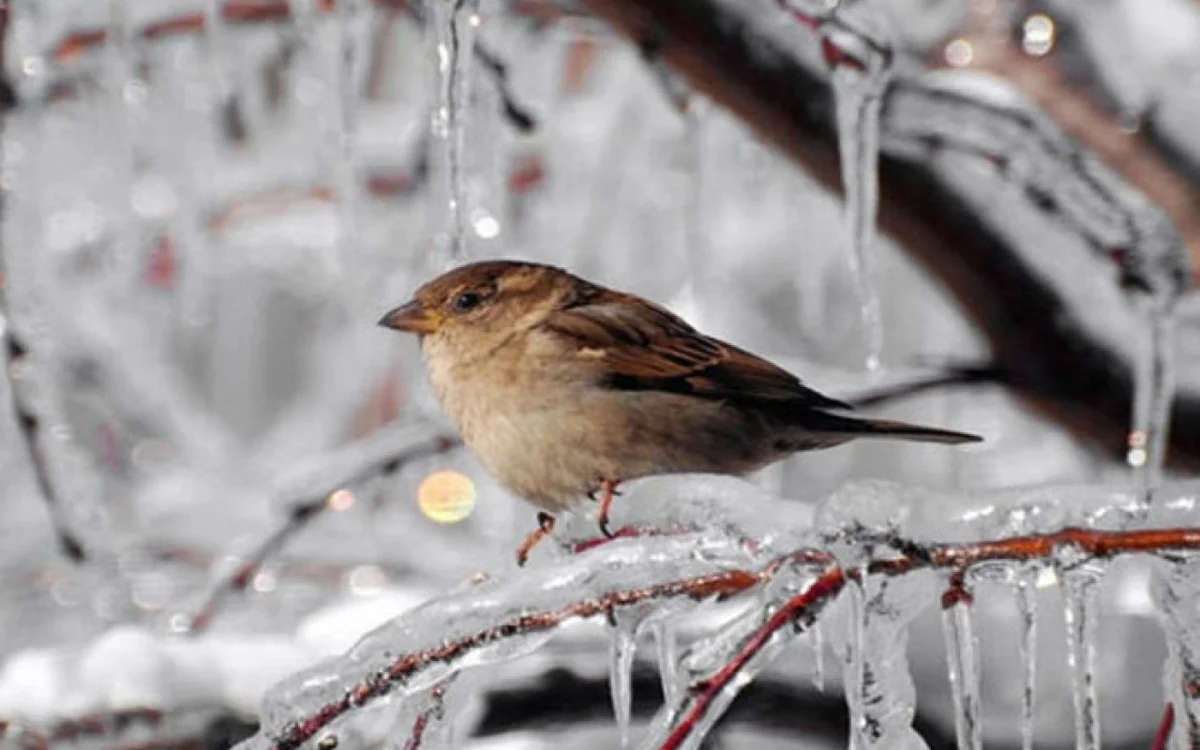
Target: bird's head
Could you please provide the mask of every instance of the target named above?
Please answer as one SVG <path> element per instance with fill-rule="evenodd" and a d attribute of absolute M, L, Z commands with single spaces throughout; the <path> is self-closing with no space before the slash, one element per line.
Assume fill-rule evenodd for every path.
<path fill-rule="evenodd" d="M 391 329 L 418 334 L 424 341 L 427 337 L 447 343 L 453 342 L 472 347 L 537 325 L 570 295 L 575 278 L 561 269 L 539 264 L 510 261 L 484 261 L 458 267 L 428 282 L 417 290 L 412 300 L 384 315 L 378 324 Z"/>

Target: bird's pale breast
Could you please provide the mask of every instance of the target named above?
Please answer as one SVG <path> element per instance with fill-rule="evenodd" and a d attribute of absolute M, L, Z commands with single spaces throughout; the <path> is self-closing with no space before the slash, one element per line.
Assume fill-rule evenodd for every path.
<path fill-rule="evenodd" d="M 453 366 L 435 357 L 430 359 L 430 377 L 448 416 L 456 423 L 468 447 L 494 477 L 514 493 L 546 509 L 559 510 L 578 504 L 605 479 L 628 480 L 655 474 L 689 472 L 741 474 L 758 468 L 785 453 L 776 447 L 775 431 L 761 417 L 723 404 L 670 393 L 621 391 L 600 387 L 587 378 L 549 366 L 538 366 L 526 359 L 518 368 L 488 361 L 471 367 Z"/>

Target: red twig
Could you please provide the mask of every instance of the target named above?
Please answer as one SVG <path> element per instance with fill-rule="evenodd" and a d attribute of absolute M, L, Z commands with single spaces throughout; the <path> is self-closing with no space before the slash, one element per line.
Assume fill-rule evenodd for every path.
<path fill-rule="evenodd" d="M 154 708 L 134 708 L 104 713 L 90 714 L 57 723 L 44 730 L 25 726 L 12 722 L 0 720 L 0 740 L 10 739 L 13 746 L 28 750 L 47 750 L 58 745 L 105 738 L 110 739 L 120 737 L 133 726 L 149 727 L 156 730 L 162 727 L 165 716 L 162 711 Z"/>
<path fill-rule="evenodd" d="M 1168 703 L 1165 707 L 1162 719 L 1155 735 L 1151 750 L 1166 750 L 1174 720 L 1174 711 L 1173 704 Z"/>
<path fill-rule="evenodd" d="M 694 694 L 689 708 L 660 747 L 664 750 L 673 750 L 682 745 L 697 724 L 705 715 L 713 700 L 766 644 L 777 631 L 789 624 L 810 624 L 820 607 L 837 595 L 848 579 L 840 567 L 833 566 L 813 581 L 805 591 L 788 601 L 786 605 L 778 610 L 733 658 L 716 673 L 700 684 L 692 686 Z"/>
<path fill-rule="evenodd" d="M 422 744 L 425 733 L 431 721 L 444 719 L 444 699 L 449 685 L 454 679 L 453 675 L 435 686 L 430 692 L 432 705 L 419 713 L 414 721 L 409 737 L 405 745 L 405 750 L 419 750 Z"/>

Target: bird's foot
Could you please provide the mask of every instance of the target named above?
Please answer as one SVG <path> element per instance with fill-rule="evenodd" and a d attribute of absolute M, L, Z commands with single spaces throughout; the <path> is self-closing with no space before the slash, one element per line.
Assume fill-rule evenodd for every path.
<path fill-rule="evenodd" d="M 518 547 L 516 553 L 517 566 L 524 567 L 532 550 L 546 537 L 552 533 L 555 526 L 555 518 L 544 512 L 538 512 L 537 517 L 538 528 L 528 534 Z"/>
<path fill-rule="evenodd" d="M 616 488 L 620 480 L 602 479 L 599 487 L 600 499 L 599 497 L 600 507 L 597 518 L 599 528 L 606 537 L 610 539 L 614 538 L 614 534 L 609 530 L 609 514 L 613 499 L 621 494 Z M 596 489 L 588 494 L 591 499 L 596 500 Z"/>

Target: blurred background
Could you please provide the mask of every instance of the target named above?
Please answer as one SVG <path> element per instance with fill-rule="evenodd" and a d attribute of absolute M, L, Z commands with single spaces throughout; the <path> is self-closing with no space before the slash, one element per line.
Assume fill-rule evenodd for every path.
<path fill-rule="evenodd" d="M 863 368 L 870 346 L 837 187 L 756 134 L 753 124 L 682 80 L 646 38 L 636 44 L 605 22 L 605 2 L 381 0 L 23 0 L 3 4 L 4 111 L 0 173 L 6 378 L 0 380 L 0 711 L 12 743 L 29 727 L 58 742 L 101 747 L 226 747 L 254 730 L 263 689 L 314 660 L 343 651 L 368 629 L 478 574 L 512 573 L 514 544 L 534 526 L 534 512 L 496 486 L 454 442 L 424 379 L 416 343 L 375 326 L 375 320 L 450 262 L 503 256 L 549 262 L 666 304 L 703 330 L 775 359 L 820 390 L 843 399 L 877 396 L 871 413 L 984 434 L 988 442 L 961 450 L 891 443 L 854 445 L 793 458 L 750 479 L 770 493 L 813 506 L 849 479 L 882 478 L 935 489 L 980 491 L 1067 482 L 1128 483 L 1124 436 L 1058 417 L 1005 378 L 1023 344 L 996 356 L 995 330 L 1026 330 L 1032 315 L 984 298 L 976 308 L 936 267 L 965 246 L 922 255 L 882 231 L 871 249 L 882 323 L 881 368 Z M 892 49 L 889 74 L 959 92 L 968 103 L 945 113 L 944 129 L 973 128 L 972 102 L 1020 101 L 1131 194 L 1165 211 L 1185 259 L 1200 252 L 1200 11 L 1196 0 L 858 0 Z M 474 677 L 458 743 L 471 748 L 617 748 L 607 683 L 608 639 L 601 624 L 576 626 L 534 656 Z M 1105 233 L 1084 210 L 1059 215 L 973 163 L 940 183 L 967 197 L 914 218 L 969 216 L 1004 236 L 1014 258 L 1048 260 L 1034 275 L 1132 370 L 1146 322 L 1112 268 L 1079 240 Z M 1104 581 L 1097 680 L 1108 747 L 1146 747 L 1162 712 L 1162 644 L 1144 563 L 1124 561 Z M 834 668 L 819 692 L 810 655 L 796 654 L 759 677 L 708 741 L 711 748 L 843 747 L 848 720 Z M 1017 608 L 1005 588 L 977 597 L 987 746 L 1020 747 Z M 1038 748 L 1074 744 L 1059 590 L 1040 588 Z M 953 747 L 952 707 L 936 607 L 913 627 L 909 649 L 919 700 L 918 726 L 930 747 Z M 767 0 L 747 0 L 738 12 L 756 17 L 829 94 L 821 35 Z M 1186 293 L 1173 302 L 1172 368 L 1182 398 L 1200 390 L 1200 303 Z M 661 701 L 652 661 L 637 660 L 634 729 Z M 899 114 L 885 112 L 884 149 L 941 169 L 940 155 L 907 149 Z M 1086 387 L 1047 367 L 1062 400 Z M 930 379 L 948 381 L 907 396 L 895 392 Z M 1027 361 L 1044 356 L 1030 333 Z M 360 746 L 387 742 L 363 729 Z"/>

